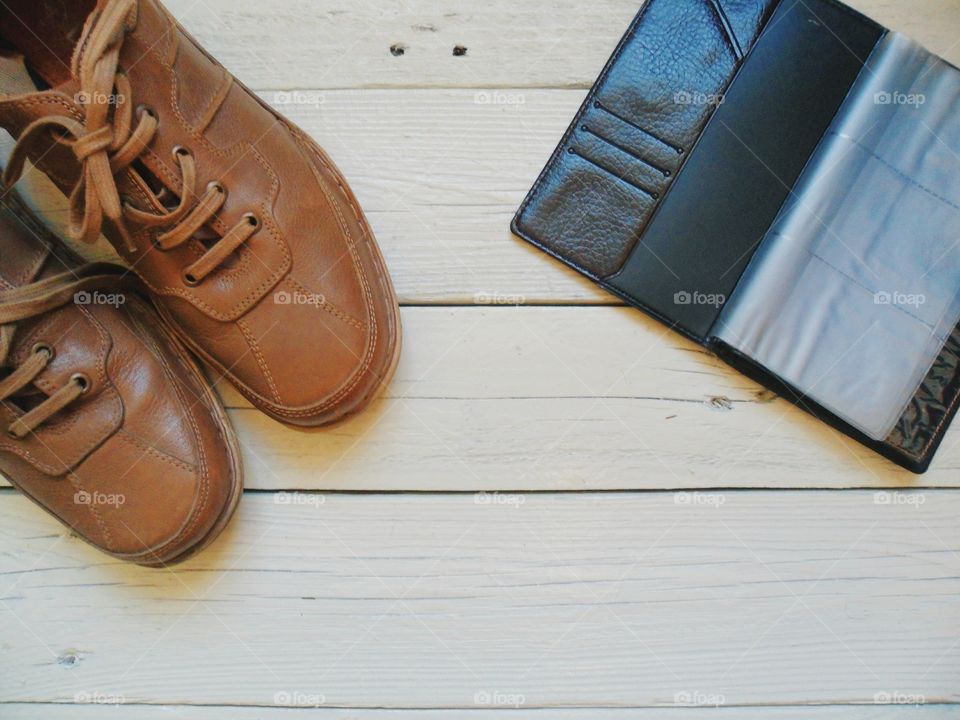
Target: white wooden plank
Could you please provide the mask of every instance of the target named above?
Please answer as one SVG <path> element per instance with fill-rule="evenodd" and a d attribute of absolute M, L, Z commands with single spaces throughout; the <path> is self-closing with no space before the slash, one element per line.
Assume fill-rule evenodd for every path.
<path fill-rule="evenodd" d="M 58 528 L 14 494 L 0 493 L 2 650 L 0 654 L 0 697 L 7 702 L 72 702 L 77 693 L 121 696 L 130 703 L 271 705 L 298 693 L 333 707 L 484 708 L 488 692 L 525 707 L 669 707 L 688 700 L 726 704 L 864 703 L 889 700 L 958 703 L 960 668 L 960 495 L 945 490 L 899 496 L 895 503 L 877 502 L 873 492 L 745 492 L 676 497 L 671 493 L 499 496 L 486 504 L 469 495 L 352 495 L 298 496 L 288 505 L 269 495 L 247 496 L 236 521 L 214 546 L 177 573 L 144 570 L 110 562 L 78 541 L 64 540 Z"/>
<path fill-rule="evenodd" d="M 903 470 L 756 385 L 703 350 L 633 310 L 622 308 L 408 308 L 404 312 L 406 344 L 396 379 L 384 397 L 366 413 L 342 425 L 312 433 L 289 430 L 259 414 L 228 388 L 224 392 L 242 443 L 249 487 L 263 489 L 425 490 L 575 490 L 716 487 L 880 487 L 957 486 L 960 466 L 960 440 L 953 429 L 948 435 L 931 471 L 921 478 Z"/>
<path fill-rule="evenodd" d="M 341 425 L 308 433 L 286 428 L 260 414 L 227 385 L 220 384 L 242 444 L 248 487 L 258 489 L 416 490 L 572 490 L 743 487 L 806 488 L 956 486 L 960 483 L 960 435 L 950 431 L 931 471 L 922 478 L 902 470 L 764 390 L 704 351 L 634 310 L 625 308 L 405 308 L 405 347 L 396 378 L 385 395 L 365 413 Z"/>
<path fill-rule="evenodd" d="M 586 87 L 592 83 L 641 4 L 640 0 L 554 0 L 549 3 L 490 0 L 480 3 L 463 0 L 291 0 L 270 4 L 255 0 L 168 0 L 167 4 L 189 30 L 241 79 L 257 89 L 456 86 Z M 960 5 L 951 0 L 853 0 L 849 3 L 896 29 L 904 31 L 956 62 L 960 57 L 956 41 L 960 18 Z M 456 45 L 466 48 L 466 55 L 453 56 Z M 402 57 L 391 53 L 393 47 L 404 47 Z"/>
<path fill-rule="evenodd" d="M 627 709 L 604 708 L 532 710 L 510 710 L 508 716 L 512 720 L 682 720 L 901 720 L 905 718 L 923 720 L 952 720 L 960 716 L 960 707 L 947 705 L 895 706 L 808 706 L 789 707 L 727 708 Z M 286 720 L 292 716 L 289 709 L 225 707 L 101 705 L 0 704 L 5 720 L 34 720 L 40 716 L 48 720 L 102 720 L 116 717 L 125 720 Z M 312 716 L 330 720 L 497 720 L 506 716 L 503 710 L 421 710 L 343 709 L 326 708 L 313 711 Z"/>

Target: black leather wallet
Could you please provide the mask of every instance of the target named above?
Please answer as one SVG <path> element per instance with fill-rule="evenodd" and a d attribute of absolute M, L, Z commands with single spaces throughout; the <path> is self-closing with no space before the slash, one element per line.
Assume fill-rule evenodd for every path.
<path fill-rule="evenodd" d="M 708 348 L 736 368 L 898 464 L 920 474 L 927 469 L 956 411 L 960 392 L 960 179 L 960 116 L 960 72 L 911 41 L 833 0 L 649 0 L 631 25 L 514 220 L 513 231 L 632 304 Z"/>

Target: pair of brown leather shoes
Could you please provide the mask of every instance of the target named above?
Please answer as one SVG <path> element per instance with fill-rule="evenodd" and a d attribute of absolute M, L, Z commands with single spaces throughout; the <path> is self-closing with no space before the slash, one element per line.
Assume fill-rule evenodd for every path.
<path fill-rule="evenodd" d="M 229 380 L 256 406 L 279 421 L 306 428 L 330 423 L 362 409 L 391 377 L 399 355 L 399 310 L 381 254 L 354 195 L 328 156 L 305 134 L 260 101 L 205 52 L 156 0 L 8 0 L 0 5 L 0 124 L 18 140 L 4 175 L 8 189 L 21 176 L 28 160 L 70 197 L 72 237 L 91 243 L 104 233 L 146 289 L 156 313 L 130 292 L 130 271 L 76 262 L 14 201 L 0 210 L 0 390 L 0 468 L 16 485 L 92 543 L 114 555 L 148 565 L 175 563 L 211 540 L 226 523 L 240 495 L 241 474 L 235 440 L 220 405 L 178 339 Z"/>

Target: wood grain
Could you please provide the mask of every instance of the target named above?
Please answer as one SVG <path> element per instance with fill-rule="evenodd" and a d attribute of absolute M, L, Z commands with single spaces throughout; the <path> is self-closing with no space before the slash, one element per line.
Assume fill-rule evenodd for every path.
<path fill-rule="evenodd" d="M 960 481 L 960 443 L 955 429 L 949 433 L 931 471 L 923 476 L 909 474 L 758 386 L 700 348 L 629 308 L 407 308 L 403 314 L 407 343 L 395 382 L 370 411 L 344 424 L 311 433 L 292 431 L 264 417 L 233 391 L 221 384 L 243 447 L 249 487 L 263 489 L 421 490 L 570 490 L 741 487 L 807 488 L 957 486 Z"/>
<path fill-rule="evenodd" d="M 3 631 L 0 659 L 0 698 L 7 702 L 72 702 L 77 693 L 120 695 L 130 703 L 272 705 L 277 692 L 321 696 L 324 705 L 339 707 L 485 709 L 486 693 L 503 693 L 523 707 L 668 707 L 689 700 L 725 704 L 871 703 L 892 699 L 958 703 L 960 600 L 960 495 L 939 491 L 901 495 L 889 503 L 869 492 L 743 492 L 707 494 L 648 493 L 537 495 L 255 495 L 247 498 L 231 528 L 212 548 L 175 573 L 139 569 L 115 563 L 72 539 L 16 495 L 0 493 L 0 526 L 6 536 L 0 567 Z"/>
<path fill-rule="evenodd" d="M 168 0 L 167 4 L 183 24 L 240 79 L 257 89 L 424 87 L 589 87 L 642 3 L 638 0 L 553 0 L 549 5 L 511 0 L 490 0 L 480 3 L 464 0 L 287 0 L 279 4 L 253 0 Z M 960 59 L 956 28 L 960 25 L 960 5 L 950 0 L 854 0 L 850 4 L 881 22 L 909 34 L 954 62 Z M 455 57 L 454 47 L 466 48 L 466 53 Z"/>
<path fill-rule="evenodd" d="M 277 693 L 323 696 L 323 709 L 310 715 L 339 720 L 488 720 L 495 718 L 570 720 L 871 720 L 960 718 L 960 493 L 960 463 L 960 438 L 951 431 L 929 475 L 910 476 L 765 392 L 696 347 L 630 309 L 577 306 L 620 303 L 509 234 L 512 217 L 638 6 L 639 0 L 522 2 L 449 0 L 166 0 L 176 15 L 228 68 L 324 144 L 351 180 L 382 244 L 405 309 L 406 345 L 397 380 L 370 412 L 346 424 L 314 433 L 290 431 L 256 413 L 234 390 L 220 387 L 243 443 L 249 488 L 235 522 L 212 548 L 174 574 L 121 566 L 90 549 L 16 493 L 0 489 L 0 719 L 260 720 L 291 717 L 293 710 L 276 706 Z M 959 0 L 851 0 L 854 6 L 960 64 Z M 63 227 L 65 203 L 35 174 L 27 182 L 32 200 L 55 226 Z M 98 694 L 121 694 L 125 706 L 73 705 Z M 623 492 L 517 495 L 516 490 L 618 490 Z M 443 491 L 439 494 L 323 494 L 327 491 Z M 677 700 L 720 701 L 725 707 L 678 708 Z M 477 704 L 487 693 L 503 698 L 498 707 Z M 103 244 L 90 256 L 114 258 Z"/>
<path fill-rule="evenodd" d="M 266 418 L 226 384 L 219 384 L 241 442 L 249 489 L 425 490 L 576 490 L 735 487 L 807 488 L 957 486 L 960 480 L 960 429 L 950 431 L 931 471 L 923 477 L 910 474 L 769 393 L 696 346 L 634 310 L 625 308 L 406 308 L 403 312 L 406 342 L 397 377 L 385 395 L 365 413 L 341 425 L 309 432 L 290 429 Z"/>

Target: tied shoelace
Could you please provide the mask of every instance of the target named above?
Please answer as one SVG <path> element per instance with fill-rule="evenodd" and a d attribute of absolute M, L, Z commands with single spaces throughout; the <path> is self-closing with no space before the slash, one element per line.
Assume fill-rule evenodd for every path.
<path fill-rule="evenodd" d="M 70 194 L 70 234 L 74 239 L 93 244 L 99 238 L 105 219 L 114 227 L 130 253 L 138 252 L 127 223 L 163 230 L 156 238 L 153 245 L 164 252 L 180 247 L 213 221 L 227 199 L 226 189 L 220 182 L 210 182 L 202 197 L 197 197 L 197 167 L 192 154 L 186 148 L 176 147 L 174 156 L 180 168 L 182 180 L 178 206 L 163 212 L 142 210 L 121 199 L 116 180 L 150 147 L 159 126 L 158 114 L 146 106 L 133 107 L 131 81 L 119 67 L 120 51 L 126 36 L 135 26 L 138 0 L 117 0 L 105 9 L 95 23 L 86 42 L 86 48 L 75 61 L 74 75 L 78 77 L 82 96 L 86 98 L 84 123 L 71 117 L 53 114 L 37 119 L 24 129 L 11 155 L 3 180 L 9 188 L 22 176 L 26 159 L 53 135 L 56 142 L 70 148 L 83 168 L 80 179 Z M 182 271 L 182 279 L 188 286 L 196 286 L 217 269 L 259 229 L 259 220 L 251 213 L 209 246 L 201 257 Z"/>
<path fill-rule="evenodd" d="M 0 368 L 8 368 L 17 323 L 46 314 L 72 302 L 76 293 L 91 290 L 125 286 L 128 282 L 123 270 L 114 266 L 98 263 L 92 264 L 20 287 L 0 291 Z M 7 435 L 21 441 L 60 411 L 73 403 L 90 389 L 90 380 L 84 373 L 77 373 L 63 386 L 34 407 L 17 418 L 7 429 Z M 46 343 L 37 343 L 26 360 L 0 381 L 0 402 L 7 404 L 8 400 L 23 395 L 45 370 L 54 358 L 54 349 Z"/>

